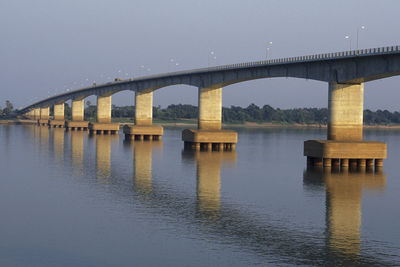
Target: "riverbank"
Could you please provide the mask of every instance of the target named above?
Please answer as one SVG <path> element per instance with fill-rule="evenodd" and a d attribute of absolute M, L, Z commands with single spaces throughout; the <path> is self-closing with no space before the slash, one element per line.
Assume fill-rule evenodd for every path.
<path fill-rule="evenodd" d="M 277 123 L 267 122 L 263 123 L 249 122 L 245 122 L 243 123 L 222 123 L 222 128 L 315 128 L 322 129 L 327 128 L 327 124 L 308 124 L 286 123 Z M 191 119 L 179 119 L 181 120 L 171 121 L 154 120 L 153 124 L 160 125 L 165 127 L 169 127 L 186 128 L 184 127 L 192 128 L 197 126 L 197 120 Z M 387 130 L 400 130 L 400 124 L 394 124 L 390 125 L 364 125 L 364 129 Z M 38 122 L 35 120 L 13 119 L 1 120 L 0 118 L 0 124 L 35 124 Z M 121 125 L 129 124 L 127 125 L 134 125 L 134 122 L 131 120 L 123 120 L 116 118 L 118 119 L 113 119 L 113 123 L 118 123 Z"/>

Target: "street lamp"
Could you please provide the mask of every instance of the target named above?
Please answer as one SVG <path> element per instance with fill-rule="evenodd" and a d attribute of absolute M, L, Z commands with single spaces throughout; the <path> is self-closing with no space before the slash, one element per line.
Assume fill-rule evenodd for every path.
<path fill-rule="evenodd" d="M 269 51 L 272 45 L 272 41 L 271 41 L 267 44 L 266 53 L 266 61 L 268 58 Z"/>
<path fill-rule="evenodd" d="M 347 34 L 344 38 L 349 40 L 350 52 L 352 50 L 351 43 L 351 37 L 348 35 Z"/>
<path fill-rule="evenodd" d="M 359 45 L 359 30 L 364 30 L 365 28 L 365 26 L 360 26 L 362 27 L 357 28 L 357 40 L 356 45 L 358 51 Z"/>
<path fill-rule="evenodd" d="M 215 56 L 215 52 L 213 51 L 211 51 L 208 55 L 208 67 L 210 67 L 210 57 L 215 60 L 218 58 Z"/>

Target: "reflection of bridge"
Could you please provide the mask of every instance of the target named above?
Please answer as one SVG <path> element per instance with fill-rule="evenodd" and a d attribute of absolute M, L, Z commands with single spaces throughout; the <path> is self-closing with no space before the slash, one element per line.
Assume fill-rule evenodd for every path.
<path fill-rule="evenodd" d="M 380 266 L 390 265 L 381 254 L 362 250 L 363 242 L 360 237 L 360 226 L 362 222 L 361 209 L 362 194 L 364 190 L 385 191 L 385 173 L 361 173 L 314 171 L 304 171 L 304 185 L 306 190 L 311 188 L 326 192 L 326 231 L 320 239 L 315 232 L 306 232 L 284 225 L 275 218 L 266 220 L 254 213 L 228 205 L 221 198 L 221 180 L 222 164 L 236 165 L 236 152 L 213 153 L 184 151 L 181 155 L 182 159 L 196 164 L 196 191 L 195 196 L 175 189 L 158 181 L 152 177 L 153 152 L 162 148 L 161 142 L 124 142 L 126 148 L 132 149 L 133 157 L 133 179 L 120 189 L 108 191 L 113 194 L 118 194 L 119 190 L 134 190 L 133 196 L 138 203 L 147 207 L 146 211 L 162 216 L 175 218 L 179 223 L 187 222 L 193 227 L 217 240 L 223 240 L 239 247 L 245 251 L 254 253 L 260 257 L 270 259 L 278 256 L 284 263 L 296 265 L 329 265 L 334 261 L 337 265 L 352 266 L 357 265 Z M 106 180 L 109 188 L 114 182 L 119 186 L 126 181 L 126 173 L 118 175 L 118 170 L 114 171 L 111 179 L 112 162 L 110 155 L 112 143 L 105 138 L 96 136 L 93 140 L 96 155 L 97 183 L 104 184 Z M 30 128 L 37 132 L 38 148 L 49 147 L 50 141 L 56 156 L 63 152 L 60 148 L 64 146 L 66 135 L 60 135 L 52 140 L 48 130 L 43 128 Z M 84 134 L 72 132 L 71 137 L 71 153 L 73 168 L 92 168 L 83 164 L 84 147 L 82 144 L 85 138 Z M 132 194 L 124 191 L 121 195 L 125 197 Z"/>
<path fill-rule="evenodd" d="M 124 131 L 128 137 L 135 136 L 151 138 L 162 136 L 162 128 L 152 126 L 153 91 L 172 85 L 183 84 L 197 87 L 199 108 L 198 123 L 198 130 L 185 130 L 181 135 L 187 146 L 197 149 L 202 147 L 211 150 L 234 149 L 234 145 L 237 141 L 237 134 L 232 131 L 221 130 L 222 106 L 222 88 L 229 85 L 254 79 L 280 77 L 292 77 L 329 82 L 329 92 L 328 107 L 329 111 L 328 126 L 328 142 L 312 142 L 305 143 L 305 154 L 309 159 L 310 164 L 324 164 L 329 166 L 338 162 L 344 166 L 348 165 L 349 160 L 357 160 L 359 165 L 370 164 L 382 165 L 382 159 L 386 157 L 386 145 L 380 142 L 363 142 L 363 104 L 364 82 L 380 79 L 400 74 L 400 46 L 341 52 L 237 64 L 155 75 L 126 80 L 118 80 L 105 84 L 95 85 L 54 96 L 35 103 L 22 109 L 20 113 L 44 123 L 48 123 L 50 106 L 54 105 L 54 120 L 59 122 L 50 122 L 52 126 L 64 125 L 64 102 L 72 99 L 72 121 L 65 123 L 66 127 L 79 128 L 89 128 L 92 133 L 111 133 L 119 130 L 119 125 L 111 124 L 111 95 L 126 90 L 135 91 L 135 126 L 127 126 Z M 97 123 L 84 122 L 84 98 L 92 95 L 97 95 Z"/>

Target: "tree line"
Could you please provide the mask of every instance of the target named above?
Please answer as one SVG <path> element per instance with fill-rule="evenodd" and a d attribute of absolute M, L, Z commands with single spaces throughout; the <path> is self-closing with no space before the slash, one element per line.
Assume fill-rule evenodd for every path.
<path fill-rule="evenodd" d="M 328 112 L 327 108 L 302 108 L 286 109 L 274 108 L 269 105 L 265 105 L 261 107 L 251 104 L 245 108 L 238 106 L 222 107 L 222 122 L 227 123 L 240 123 L 249 122 L 264 123 L 262 122 L 289 124 L 327 124 L 328 118 Z M 173 121 L 184 119 L 196 119 L 198 116 L 198 107 L 186 104 L 172 104 L 165 108 L 157 107 L 153 107 L 153 118 L 157 120 Z M 377 125 L 400 124 L 400 111 L 391 112 L 387 110 L 382 110 L 372 111 L 368 109 L 364 111 L 364 123 L 368 125 Z M 134 119 L 135 114 L 135 106 L 120 106 L 112 105 L 112 118 Z M 7 100 L 4 108 L 0 108 L 0 118 L 6 118 L 15 117 L 18 110 L 14 109 L 11 102 Z M 94 120 L 96 117 L 96 106 L 87 101 L 84 113 L 86 120 Z M 65 119 L 71 119 L 72 111 L 68 103 L 65 103 Z M 53 114 L 53 108 L 51 108 L 49 113 Z"/>
<path fill-rule="evenodd" d="M 328 108 L 300 108 L 286 109 L 274 108 L 269 105 L 265 105 L 261 107 L 251 104 L 245 108 L 238 106 L 222 107 L 222 122 L 227 123 L 237 123 L 252 122 L 261 123 L 266 122 L 288 124 L 327 124 L 328 120 Z M 172 104 L 165 108 L 157 107 L 153 107 L 153 118 L 157 120 L 164 120 L 171 121 L 183 119 L 196 119 L 198 116 L 198 107 L 186 104 Z M 368 109 L 364 111 L 364 123 L 370 125 L 400 124 L 400 112 L 391 112 L 387 110 L 382 110 L 372 111 Z M 112 105 L 112 118 L 134 118 L 135 114 L 135 106 L 118 106 Z M 85 117 L 93 119 L 96 117 L 96 106 L 90 105 L 85 108 Z"/>

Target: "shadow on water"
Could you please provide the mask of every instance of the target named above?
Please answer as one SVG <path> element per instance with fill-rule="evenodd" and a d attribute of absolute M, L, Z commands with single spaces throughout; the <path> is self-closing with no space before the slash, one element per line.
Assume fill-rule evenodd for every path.
<path fill-rule="evenodd" d="M 237 159 L 237 152 L 202 152 L 182 151 L 182 161 L 196 162 L 196 196 L 166 186 L 152 178 L 152 159 L 154 150 L 162 151 L 163 145 L 162 141 L 150 142 L 140 142 L 124 141 L 124 149 L 133 149 L 133 178 L 130 182 L 125 179 L 125 174 L 118 174 L 118 169 L 111 174 L 111 142 L 118 137 L 108 136 L 95 136 L 97 183 L 118 187 L 110 192 L 125 198 L 127 192 L 134 190 L 132 196 L 136 202 L 147 207 L 146 211 L 159 216 L 165 216 L 195 228 L 213 240 L 218 239 L 224 243 L 228 241 L 246 251 L 256 254 L 262 259 L 279 263 L 302 265 L 363 265 L 374 266 L 393 265 L 393 258 L 389 261 L 372 251 L 363 252 L 360 236 L 362 190 L 385 190 L 385 173 L 341 173 L 317 171 L 305 171 L 303 175 L 304 186 L 313 190 L 325 190 L 326 198 L 326 230 L 325 239 L 317 232 L 307 232 L 291 227 L 287 227 L 273 220 L 265 220 L 265 214 L 259 215 L 236 207 L 231 204 L 221 201 L 221 166 L 235 166 Z M 84 152 L 82 137 L 71 133 L 71 151 L 81 159 Z M 72 167 L 87 168 L 82 162 L 75 160 Z M 36 135 L 42 144 L 47 135 Z"/>

